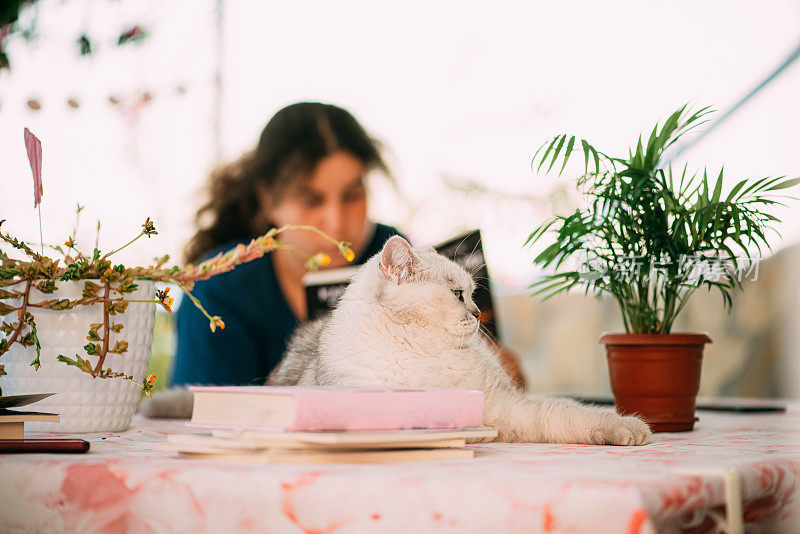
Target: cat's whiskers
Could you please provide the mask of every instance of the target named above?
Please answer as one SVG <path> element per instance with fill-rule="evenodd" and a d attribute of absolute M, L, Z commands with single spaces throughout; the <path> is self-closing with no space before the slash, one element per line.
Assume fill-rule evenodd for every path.
<path fill-rule="evenodd" d="M 479 331 L 483 333 L 485 338 L 489 343 L 494 352 L 497 353 L 500 351 L 499 344 L 498 346 L 499 341 L 488 329 L 487 327 L 480 323 L 479 327 Z"/>
<path fill-rule="evenodd" d="M 446 339 L 447 343 L 445 344 L 448 348 L 449 349 L 455 348 L 458 344 L 456 342 L 457 338 L 456 334 L 446 330 L 446 335 L 447 335 Z"/>
<path fill-rule="evenodd" d="M 479 240 L 475 242 L 475 243 L 472 250 L 469 255 L 467 259 L 464 263 L 464 265 L 469 265 L 477 249 L 477 248 L 481 241 Z"/>
<path fill-rule="evenodd" d="M 453 257 L 457 257 L 458 251 L 463 244 L 469 236 L 470 235 L 467 235 L 460 241 L 453 254 Z"/>
<path fill-rule="evenodd" d="M 475 274 L 486 266 L 486 262 L 482 262 L 469 271 L 470 276 L 474 276 Z"/>
<path fill-rule="evenodd" d="M 476 283 L 476 288 L 481 288 L 489 290 L 488 286 L 485 285 L 481 283 Z"/>

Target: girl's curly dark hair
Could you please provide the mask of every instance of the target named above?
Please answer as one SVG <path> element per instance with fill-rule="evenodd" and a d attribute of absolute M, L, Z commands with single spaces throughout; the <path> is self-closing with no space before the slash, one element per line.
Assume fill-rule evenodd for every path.
<path fill-rule="evenodd" d="M 185 248 L 184 254 L 187 262 L 194 263 L 217 247 L 239 239 L 250 239 L 262 234 L 275 225 L 264 211 L 259 198 L 258 189 L 263 188 L 278 200 L 289 184 L 308 178 L 321 160 L 337 151 L 345 151 L 362 161 L 368 169 L 380 169 L 388 175 L 389 171 L 381 155 L 379 143 L 370 137 L 364 129 L 348 111 L 330 104 L 303 102 L 290 105 L 277 112 L 267 124 L 262 132 L 256 150 L 244 153 L 237 161 L 217 167 L 210 175 L 206 187 L 207 201 L 198 209 L 195 220 L 198 229 Z"/>

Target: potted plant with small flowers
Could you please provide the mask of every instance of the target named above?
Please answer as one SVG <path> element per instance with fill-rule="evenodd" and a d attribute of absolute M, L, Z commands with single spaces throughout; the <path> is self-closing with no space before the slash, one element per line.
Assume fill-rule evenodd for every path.
<path fill-rule="evenodd" d="M 583 171 L 576 184 L 585 197 L 585 206 L 567 215 L 554 216 L 533 230 L 525 244 L 539 244 L 549 238 L 533 263 L 556 271 L 531 284 L 536 293 L 548 298 L 577 287 L 596 296 L 608 295 L 618 303 L 626 333 L 606 333 L 598 340 L 605 345 L 616 408 L 620 413 L 641 415 L 655 431 L 684 431 L 693 429 L 695 400 L 698 391 L 703 347 L 712 340 L 705 333 L 673 333 L 673 323 L 698 288 L 718 289 L 729 312 L 733 303 L 732 292 L 741 287 L 742 275 L 758 263 L 763 249 L 771 250 L 767 234 L 781 221 L 767 210 L 782 203 L 784 190 L 800 183 L 800 178 L 772 177 L 739 180 L 726 191 L 722 169 L 714 180 L 706 171 L 688 173 L 688 165 L 677 171 L 664 162 L 665 151 L 685 134 L 702 123 L 710 112 L 707 107 L 692 113 L 685 106 L 673 113 L 660 128 L 657 124 L 645 143 L 641 137 L 626 158 L 605 155 L 585 140 L 562 134 L 545 143 L 533 157 L 533 166 L 551 172 L 555 167 L 561 175 L 574 152 L 583 152 Z"/>
<path fill-rule="evenodd" d="M 82 206 L 77 207 L 75 228 L 62 245 L 48 246 L 48 252 L 2 231 L 4 221 L 0 220 L 0 387 L 3 395 L 58 392 L 36 405 L 60 414 L 60 423 L 29 423 L 29 429 L 68 432 L 119 431 L 128 427 L 142 393 L 149 395 L 156 380 L 155 375 L 146 376 L 151 346 L 156 305 L 172 312 L 171 286 L 180 289 L 207 317 L 211 331 L 225 327 L 222 317 L 210 315 L 191 293 L 194 283 L 227 271 L 283 246 L 279 236 L 290 228 L 315 232 L 337 244 L 341 253 L 350 261 L 354 256 L 349 243 L 337 241 L 312 226 L 292 225 L 271 229 L 265 234 L 196 265 L 166 267 L 169 255 L 156 258 L 150 266 L 127 266 L 113 261 L 113 255 L 143 238 L 158 234 L 153 223 L 148 217 L 135 237 L 117 249 L 104 253 L 95 245 L 91 253 L 84 252 L 75 240 Z M 25 138 L 34 178 L 35 207 L 41 200 L 41 143 L 26 129 Z M 308 267 L 313 269 L 331 262 L 325 253 L 306 257 Z"/>

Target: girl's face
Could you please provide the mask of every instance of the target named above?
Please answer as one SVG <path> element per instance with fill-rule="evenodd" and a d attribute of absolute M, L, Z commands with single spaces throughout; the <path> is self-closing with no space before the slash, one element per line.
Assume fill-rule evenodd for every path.
<path fill-rule="evenodd" d="M 356 255 L 360 254 L 366 246 L 368 237 L 367 202 L 364 180 L 366 168 L 359 159 L 346 152 L 337 152 L 322 159 L 313 171 L 310 179 L 289 185 L 277 204 L 269 204 L 269 194 L 262 192 L 262 204 L 266 206 L 271 219 L 278 227 L 287 224 L 312 225 L 336 239 L 350 242 Z M 284 243 L 309 256 L 322 251 L 332 257 L 330 267 L 340 267 L 347 264 L 336 246 L 313 232 L 297 230 L 284 233 L 279 239 Z"/>

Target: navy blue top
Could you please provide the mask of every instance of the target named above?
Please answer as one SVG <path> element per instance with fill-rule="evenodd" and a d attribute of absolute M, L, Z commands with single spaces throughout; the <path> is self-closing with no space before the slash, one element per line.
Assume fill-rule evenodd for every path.
<path fill-rule="evenodd" d="M 221 316 L 227 328 L 211 333 L 209 321 L 188 298 L 183 298 L 176 313 L 177 344 L 172 381 L 173 385 L 195 384 L 222 385 L 261 385 L 281 359 L 291 335 L 300 322 L 289 306 L 277 280 L 270 252 L 262 257 L 238 266 L 230 271 L 196 283 L 192 293 L 198 299 L 209 314 Z M 354 263 L 361 264 L 380 251 L 388 238 L 399 233 L 395 228 L 378 224 L 374 234 L 366 249 Z M 209 257 L 235 246 L 237 241 L 210 252 Z"/>

